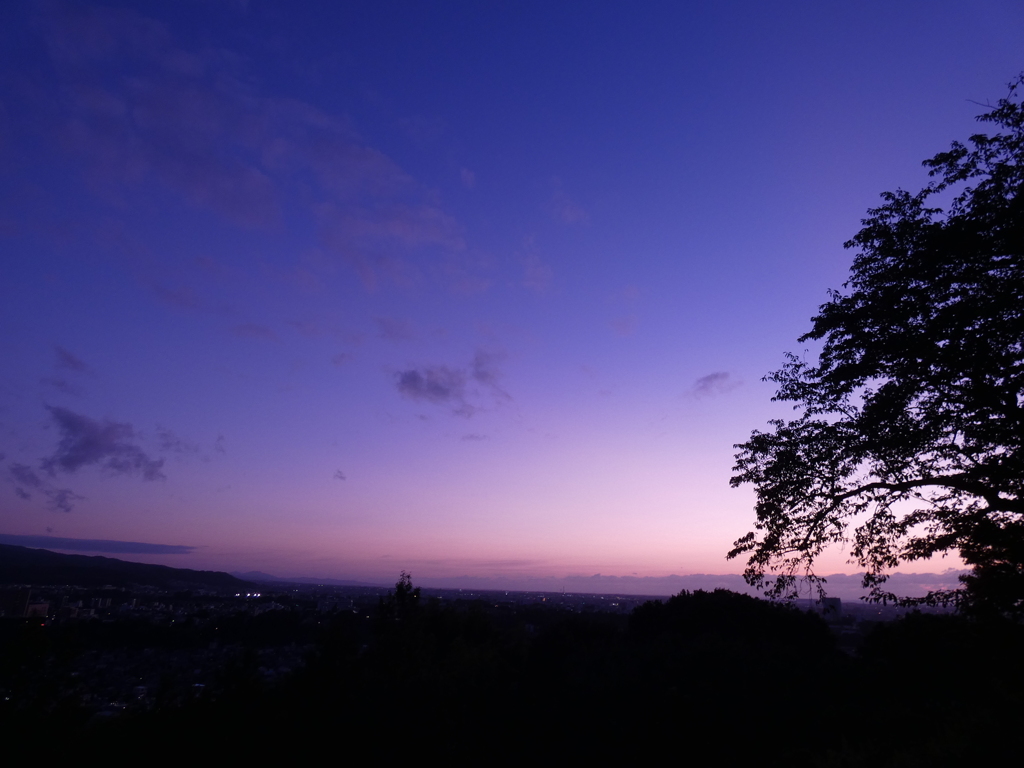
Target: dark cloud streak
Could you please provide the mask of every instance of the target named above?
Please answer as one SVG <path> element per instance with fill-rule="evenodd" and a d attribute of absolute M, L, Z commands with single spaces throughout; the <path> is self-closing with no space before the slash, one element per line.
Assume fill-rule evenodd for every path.
<path fill-rule="evenodd" d="M 66 538 L 42 535 L 26 535 L 0 534 L 0 543 L 10 545 L 56 550 L 129 554 L 191 554 L 197 548 L 192 546 L 156 544 L 113 540 L 99 540 Z"/>

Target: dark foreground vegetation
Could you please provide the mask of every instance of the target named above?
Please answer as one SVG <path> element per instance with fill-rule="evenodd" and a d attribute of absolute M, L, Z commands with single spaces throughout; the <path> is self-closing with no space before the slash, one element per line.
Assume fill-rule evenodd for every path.
<path fill-rule="evenodd" d="M 231 757 L 261 761 L 282 756 L 339 762 L 361 755 L 376 762 L 436 756 L 459 763 L 551 763 L 559 760 L 633 763 L 645 759 L 695 765 L 921 766 L 978 764 L 997 759 L 1014 746 L 1024 708 L 1024 629 L 1018 623 L 918 614 L 873 627 L 850 649 L 840 649 L 834 630 L 817 615 L 722 590 L 681 594 L 664 602 L 648 601 L 629 613 L 569 610 L 563 606 L 426 599 L 404 578 L 387 597 L 333 604 L 263 602 L 277 609 L 212 616 L 201 611 L 173 623 L 131 618 L 54 623 L 6 620 L 0 640 L 0 684 L 7 693 L 0 712 L 0 735 L 8 747 L 43 752 L 51 760 L 101 754 L 107 759 Z M 75 675 L 111 664 L 112 653 L 164 666 L 163 678 L 145 694 L 147 706 L 99 713 L 51 673 L 72 659 L 87 660 Z M 201 658 L 215 665 L 213 676 L 200 688 L 189 683 Z"/>

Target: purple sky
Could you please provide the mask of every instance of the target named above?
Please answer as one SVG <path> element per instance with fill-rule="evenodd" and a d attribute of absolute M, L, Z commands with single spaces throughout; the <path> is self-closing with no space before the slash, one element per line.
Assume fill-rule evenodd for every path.
<path fill-rule="evenodd" d="M 978 129 L 973 118 L 1023 69 L 1024 7 L 1019 2 L 819 3 L 373 3 L 195 2 L 3 3 L 0 18 L 0 533 L 178 545 L 184 554 L 137 554 L 131 558 L 189 567 L 392 581 L 403 567 L 422 581 L 460 576 L 502 578 L 738 572 L 723 554 L 753 523 L 751 490 L 728 488 L 735 444 L 787 411 L 760 377 L 779 366 L 830 289 L 841 287 L 853 255 L 841 248 L 882 191 L 925 184 L 921 161 Z M 855 570 L 839 552 L 823 563 L 823 572 Z"/>

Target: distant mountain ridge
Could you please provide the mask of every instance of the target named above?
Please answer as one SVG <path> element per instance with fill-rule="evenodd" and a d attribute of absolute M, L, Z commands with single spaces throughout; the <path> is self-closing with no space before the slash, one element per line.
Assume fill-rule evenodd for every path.
<path fill-rule="evenodd" d="M 148 586 L 166 589 L 208 588 L 213 590 L 234 591 L 251 587 L 250 583 L 221 571 L 202 571 L 126 561 L 108 557 L 66 554 L 14 545 L 0 544 L 0 584 L 24 584 L 41 585 L 63 584 L 86 587 L 99 587 L 108 585 L 117 587 Z"/>
<path fill-rule="evenodd" d="M 249 582 L 260 583 L 279 583 L 313 585 L 348 586 L 359 587 L 377 587 L 394 586 L 390 583 L 325 578 L 305 577 L 281 577 L 258 571 L 251 571 L 247 572 L 231 572 L 232 576 Z"/>

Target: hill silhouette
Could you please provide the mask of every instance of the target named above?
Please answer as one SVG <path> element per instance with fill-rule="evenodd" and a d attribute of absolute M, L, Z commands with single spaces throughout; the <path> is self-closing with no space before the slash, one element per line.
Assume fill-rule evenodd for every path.
<path fill-rule="evenodd" d="M 113 586 L 118 587 L 147 586 L 170 590 L 204 588 L 220 591 L 240 591 L 252 585 L 225 572 L 174 568 L 169 566 L 131 562 L 108 557 L 64 554 L 42 549 L 0 544 L 0 584 L 65 584 L 86 587 Z"/>

